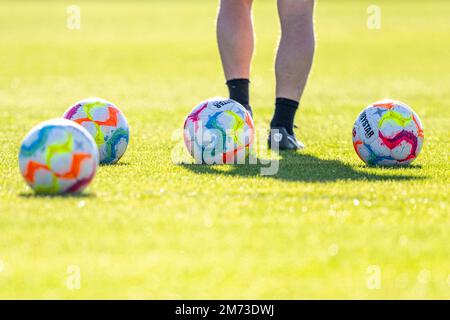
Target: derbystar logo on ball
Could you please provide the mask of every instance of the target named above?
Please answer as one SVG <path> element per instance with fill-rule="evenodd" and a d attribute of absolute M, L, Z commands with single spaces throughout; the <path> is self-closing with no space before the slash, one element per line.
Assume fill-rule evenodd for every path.
<path fill-rule="evenodd" d="M 422 125 L 418 116 L 407 104 L 394 100 L 386 99 L 370 105 L 359 115 L 354 125 L 352 133 L 354 149 L 360 158 L 366 163 L 370 165 L 382 165 L 389 166 L 409 164 L 416 159 L 422 148 L 424 136 Z"/>

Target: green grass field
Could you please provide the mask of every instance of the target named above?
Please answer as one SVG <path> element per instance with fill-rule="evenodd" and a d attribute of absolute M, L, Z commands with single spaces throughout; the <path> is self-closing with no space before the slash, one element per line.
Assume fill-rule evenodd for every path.
<path fill-rule="evenodd" d="M 0 213 L 0 298 L 389 298 L 450 298 L 450 214 L 449 191 L 450 93 L 449 1 L 412 1 L 376 0 L 382 11 L 381 30 L 367 29 L 367 7 L 375 1 L 319 1 L 316 12 L 317 52 L 314 67 L 297 120 L 300 136 L 307 145 L 305 152 L 283 154 L 277 176 L 261 177 L 257 166 L 201 166 L 172 164 L 171 154 L 182 138 L 172 133 L 181 128 L 186 114 L 200 101 L 211 96 L 227 94 L 215 41 L 216 0 L 150 1 L 0 1 Z M 101 96 L 116 103 L 125 113 L 132 129 L 129 150 L 118 165 L 102 167 L 91 185 L 82 195 L 69 197 L 38 197 L 27 188 L 18 170 L 17 156 L 21 139 L 37 123 L 61 115 L 73 102 L 89 96 Z M 421 117 L 425 131 L 425 144 L 420 156 L 411 168 L 368 168 L 357 158 L 351 143 L 351 128 L 358 113 L 368 104 L 387 96 L 408 102 Z M 252 100 L 257 130 L 266 130 L 272 114 L 274 95 L 273 54 L 279 33 L 275 1 L 255 0 L 257 49 L 253 67 Z M 66 27 L 68 5 L 75 4 L 81 8 L 81 30 L 71 30 Z M 66 284 L 74 276 L 71 265 L 81 271 L 81 287 L 75 290 Z"/>

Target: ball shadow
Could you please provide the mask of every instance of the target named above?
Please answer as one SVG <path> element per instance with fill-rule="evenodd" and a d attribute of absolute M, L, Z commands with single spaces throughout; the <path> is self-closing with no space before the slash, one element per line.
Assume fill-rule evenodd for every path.
<path fill-rule="evenodd" d="M 367 165 L 363 165 L 360 167 L 367 168 L 379 169 L 394 170 L 418 170 L 422 169 L 422 165 L 418 164 L 399 165 L 395 166 L 379 165 L 375 165 L 377 164 L 372 165 L 366 164 Z"/>
<path fill-rule="evenodd" d="M 424 177 L 420 177 L 413 175 L 366 172 L 355 170 L 355 167 L 337 160 L 321 159 L 317 157 L 304 153 L 289 151 L 280 152 L 279 169 L 275 174 L 263 177 L 285 181 L 310 182 L 326 183 L 340 180 L 363 181 L 411 180 L 424 179 Z M 225 176 L 254 177 L 261 176 L 261 170 L 268 167 L 270 164 L 262 164 L 259 158 L 257 164 L 230 165 L 230 170 L 219 170 L 220 165 L 216 166 L 193 164 L 180 164 L 186 169 L 197 174 L 213 174 Z M 266 159 L 263 163 L 267 163 Z M 388 167 L 384 170 L 388 171 Z"/>
<path fill-rule="evenodd" d="M 107 164 L 99 164 L 100 167 L 118 167 L 127 166 L 131 166 L 131 163 L 129 162 L 117 162 L 119 163 Z"/>
<path fill-rule="evenodd" d="M 86 193 L 63 194 L 44 194 L 46 193 L 40 194 L 32 192 L 21 192 L 23 193 L 19 193 L 19 197 L 31 199 L 29 198 L 37 198 L 35 199 L 42 198 L 61 198 L 61 199 L 65 198 L 69 199 L 72 198 L 77 199 L 77 198 L 81 199 L 86 198 L 95 198 L 96 196 L 95 194 L 90 192 Z"/>

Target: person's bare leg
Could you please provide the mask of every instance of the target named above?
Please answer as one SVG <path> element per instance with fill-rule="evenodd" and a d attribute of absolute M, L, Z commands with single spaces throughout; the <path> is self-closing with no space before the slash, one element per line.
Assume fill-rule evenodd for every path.
<path fill-rule="evenodd" d="M 251 12 L 252 4 L 252 0 L 221 0 L 217 22 L 217 37 L 221 58 L 226 80 L 237 79 L 242 78 L 249 79 L 250 75 L 250 66 L 254 48 L 254 40 L 252 18 Z"/>
<path fill-rule="evenodd" d="M 275 65 L 276 81 L 276 96 L 298 101 L 301 99 L 312 64 L 315 46 L 315 41 L 313 23 L 314 0 L 278 0 L 278 8 L 281 27 L 281 38 L 279 44 Z"/>
<path fill-rule="evenodd" d="M 253 0 L 221 0 L 217 22 L 217 34 L 218 44 L 224 72 L 231 98 L 241 103 L 250 111 L 248 90 L 250 74 L 250 68 L 254 47 L 254 38 L 252 18 L 252 4 Z"/>
<path fill-rule="evenodd" d="M 289 135 L 293 135 L 293 125 L 294 117 L 304 90 L 311 68 L 314 54 L 315 42 L 313 22 L 314 0 L 278 0 L 278 7 L 281 29 L 281 38 L 279 44 L 275 65 L 276 83 L 276 106 L 274 116 L 271 122 L 271 127 L 285 129 Z M 288 139 L 286 145 L 286 149 L 297 149 L 304 146 L 300 143 L 297 145 L 289 142 L 293 139 Z"/>

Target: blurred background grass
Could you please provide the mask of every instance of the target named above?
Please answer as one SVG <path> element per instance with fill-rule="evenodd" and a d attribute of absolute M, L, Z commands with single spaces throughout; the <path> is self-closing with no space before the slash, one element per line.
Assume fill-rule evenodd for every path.
<path fill-rule="evenodd" d="M 450 118 L 449 5 L 448 1 L 377 1 L 382 13 L 381 30 L 368 30 L 366 9 L 373 1 L 319 1 L 316 10 L 317 52 L 313 70 L 298 119 L 302 139 L 309 145 L 304 155 L 285 155 L 279 176 L 263 178 L 252 168 L 199 168 L 171 164 L 171 150 L 179 141 L 172 140 L 172 132 L 181 127 L 185 115 L 198 102 L 210 96 L 226 94 L 215 38 L 216 1 L 0 1 L 0 117 L 3 129 L 0 138 L 0 292 L 1 298 L 449 298 L 450 287 L 449 211 L 448 207 Z M 38 122 L 61 115 L 70 104 L 87 96 L 100 96 L 115 102 L 127 115 L 132 131 L 130 147 L 119 166 L 103 167 L 83 197 L 53 198 L 33 197 L 17 170 L 17 152 L 22 137 Z M 425 127 L 425 147 L 414 167 L 403 169 L 365 168 L 356 157 L 349 139 L 353 122 L 363 106 L 386 96 L 406 101 L 420 114 Z M 279 34 L 275 1 L 255 0 L 257 47 L 252 74 L 252 101 L 257 129 L 268 128 L 274 97 L 273 57 Z M 68 265 L 81 267 L 81 289 L 72 291 L 66 286 Z M 70 4 L 81 8 L 81 30 L 70 30 L 66 27 Z M 380 269 L 381 287 L 373 291 L 367 286 L 373 265 Z"/>

